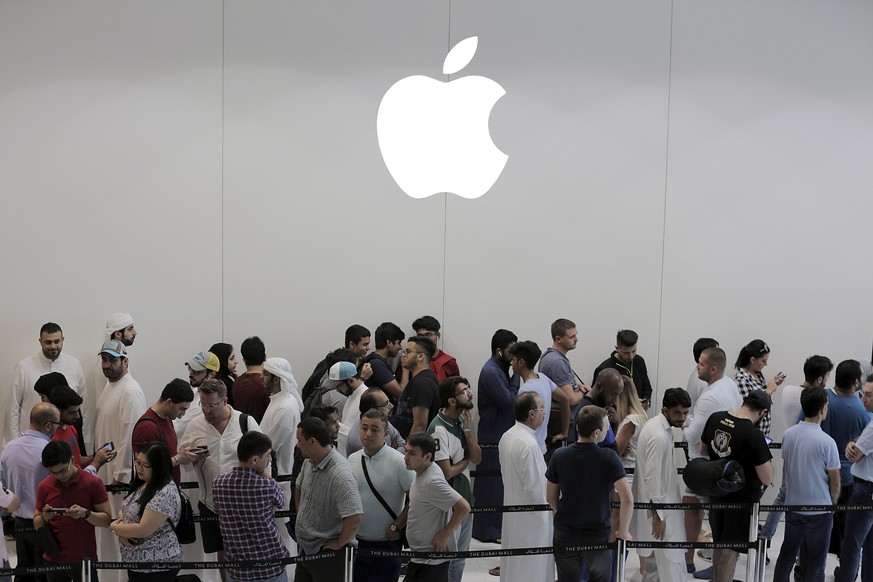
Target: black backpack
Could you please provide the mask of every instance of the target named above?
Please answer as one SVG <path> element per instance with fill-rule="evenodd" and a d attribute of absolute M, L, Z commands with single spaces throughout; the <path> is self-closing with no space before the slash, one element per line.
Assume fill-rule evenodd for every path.
<path fill-rule="evenodd" d="M 721 497 L 741 490 L 745 485 L 744 471 L 741 465 L 735 460 L 725 459 L 711 460 L 703 458 L 696 458 L 689 461 L 683 472 L 683 479 L 688 487 L 697 494 L 708 497 Z"/>
<path fill-rule="evenodd" d="M 304 407 L 301 413 L 301 420 L 309 417 L 313 408 L 322 406 L 325 394 L 335 390 L 337 387 L 329 388 L 322 385 L 314 389 L 309 396 L 304 402 Z"/>

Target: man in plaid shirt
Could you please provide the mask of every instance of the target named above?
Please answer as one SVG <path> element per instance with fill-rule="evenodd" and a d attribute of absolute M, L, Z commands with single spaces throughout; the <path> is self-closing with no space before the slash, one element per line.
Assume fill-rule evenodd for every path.
<path fill-rule="evenodd" d="M 268 435 L 250 430 L 240 438 L 237 449 L 239 464 L 230 472 L 219 475 L 213 482 L 213 497 L 216 511 L 219 515 L 219 524 L 224 542 L 226 560 L 255 560 L 276 563 L 270 566 L 255 568 L 227 568 L 229 582 L 242 581 L 254 581 L 287 582 L 286 565 L 281 561 L 290 555 L 281 538 L 273 516 L 274 509 L 284 507 L 286 502 L 285 496 L 278 484 L 270 475 L 270 467 L 272 443 Z"/>
<path fill-rule="evenodd" d="M 348 545 L 357 545 L 356 535 L 363 518 L 363 509 L 357 483 L 347 460 L 332 446 L 327 427 L 322 420 L 311 416 L 303 420 L 297 427 L 298 448 L 305 460 L 296 484 L 295 496 L 297 509 L 296 532 L 300 555 L 310 556 L 323 552 L 341 550 Z M 295 582 L 330 582 L 342 580 L 345 571 L 343 552 L 329 553 L 323 558 L 298 563 L 295 572 Z"/>

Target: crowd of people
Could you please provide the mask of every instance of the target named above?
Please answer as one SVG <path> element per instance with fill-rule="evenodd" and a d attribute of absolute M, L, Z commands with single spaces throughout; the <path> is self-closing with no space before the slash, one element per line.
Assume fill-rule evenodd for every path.
<path fill-rule="evenodd" d="M 17 364 L 5 399 L 4 447 L 0 455 L 0 507 L 12 515 L 18 567 L 75 565 L 19 577 L 26 582 L 80 581 L 80 560 L 125 561 L 131 582 L 169 582 L 177 577 L 186 549 L 194 545 L 230 565 L 220 570 L 223 581 L 288 580 L 287 557 L 307 556 L 293 567 L 295 581 L 341 580 L 346 566 L 342 548 L 358 545 L 355 581 L 461 581 L 465 566 L 464 558 L 414 557 L 407 563 L 392 553 L 404 547 L 429 553 L 469 551 L 472 538 L 511 549 L 553 548 L 549 553 L 503 557 L 491 573 L 506 581 L 610 581 L 616 556 L 603 546 L 615 539 L 678 542 L 702 540 L 703 510 L 634 509 L 634 503 L 756 502 L 776 480 L 782 482 L 776 504 L 811 506 L 867 503 L 873 490 L 873 383 L 869 361 L 845 360 L 834 366 L 829 358 L 815 354 L 804 362 L 804 383 L 783 387 L 785 373 L 765 378 L 770 348 L 757 338 L 741 348 L 731 376 L 726 353 L 713 338 L 700 338 L 692 347 L 695 365 L 686 387 L 664 389 L 656 413 L 645 360 L 637 354 L 638 334 L 620 329 L 614 350 L 585 385 L 566 356 L 579 342 L 574 322 L 556 319 L 546 351 L 506 329 L 497 330 L 475 385 L 462 376 L 456 359 L 440 349 L 440 322 L 428 315 L 413 321 L 409 337 L 396 323 L 381 323 L 373 334 L 361 324 L 348 327 L 342 347 L 329 352 L 299 387 L 288 359 L 270 356 L 261 338 L 250 336 L 239 345 L 245 372 L 238 374 L 235 347 L 221 342 L 185 361 L 188 379 L 171 379 L 151 407 L 130 370 L 130 352 L 137 335 L 132 316 L 118 312 L 107 321 L 95 402 L 87 401 L 82 364 L 63 352 L 63 331 L 51 322 L 40 329 L 41 351 Z M 792 570 L 807 580 L 823 580 L 827 552 L 839 555 L 838 582 L 873 578 L 873 512 L 816 511 L 787 511 L 784 540 L 773 571 L 776 581 L 788 581 Z M 670 548 L 638 549 L 643 580 L 733 579 L 737 558 L 755 528 L 749 510 L 710 510 L 711 540 L 730 545 L 713 550 L 711 567 L 697 572 L 694 550 Z M 687 443 L 688 458 L 712 462 L 736 461 L 744 474 L 738 490 L 717 497 L 680 482 L 674 444 L 678 436 Z M 178 531 L 187 499 L 178 486 L 186 474 L 197 480 L 198 540 L 191 545 Z M 783 475 L 777 480 L 771 459 L 772 395 L 779 389 L 787 426 L 782 445 Z M 551 506 L 551 512 L 471 512 L 472 506 Z M 759 529 L 761 538 L 772 539 L 782 515 L 773 511 Z M 263 561 L 264 567 L 238 567 L 237 561 Z M 108 582 L 117 571 L 103 570 L 99 577 Z M 4 568 L 9 567 L 5 546 L 0 546 Z"/>

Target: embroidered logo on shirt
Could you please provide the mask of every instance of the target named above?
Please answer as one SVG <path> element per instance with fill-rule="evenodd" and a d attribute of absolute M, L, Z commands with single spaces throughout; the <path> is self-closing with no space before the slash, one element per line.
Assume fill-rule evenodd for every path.
<path fill-rule="evenodd" d="M 731 435 L 724 431 L 717 429 L 710 444 L 711 447 L 719 457 L 724 458 L 731 454 L 731 449 L 730 445 Z"/>

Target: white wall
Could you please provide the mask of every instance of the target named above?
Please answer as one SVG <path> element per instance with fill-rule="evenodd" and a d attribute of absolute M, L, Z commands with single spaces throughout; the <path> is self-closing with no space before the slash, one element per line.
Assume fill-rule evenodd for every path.
<path fill-rule="evenodd" d="M 872 283 L 866 220 L 872 211 L 873 98 L 873 6 L 866 2 L 575 2 L 334 2 L 152 1 L 0 3 L 0 192 L 5 203 L 0 322 L 0 391 L 6 390 L 14 363 L 37 349 L 37 330 L 48 319 L 63 325 L 68 351 L 90 366 L 101 341 L 103 320 L 114 311 L 132 311 L 141 334 L 132 350 L 132 369 L 152 399 L 173 376 L 185 376 L 184 359 L 222 339 L 237 346 L 248 334 L 262 335 L 271 355 L 287 356 L 302 380 L 325 352 L 339 344 L 346 325 L 393 320 L 406 329 L 415 317 L 430 312 L 443 322 L 445 349 L 459 358 L 462 372 L 475 379 L 498 326 L 545 345 L 551 320 L 567 316 L 579 324 L 583 340 L 571 358 L 584 379 L 610 351 L 617 328 L 636 328 L 654 380 L 662 388 L 685 384 L 691 365 L 691 343 L 702 334 L 717 337 L 733 359 L 743 343 L 760 336 L 773 347 L 770 372 L 785 369 L 791 382 L 801 381 L 803 359 L 817 351 L 837 360 L 869 354 L 872 320 L 864 300 Z M 470 202 L 448 194 L 415 201 L 400 193 L 381 161 L 375 134 L 375 114 L 383 92 L 403 75 L 439 76 L 449 46 L 474 33 L 480 36 L 478 53 L 463 73 L 491 76 L 507 90 L 490 117 L 494 142 L 510 156 L 504 173 L 487 196 Z"/>

